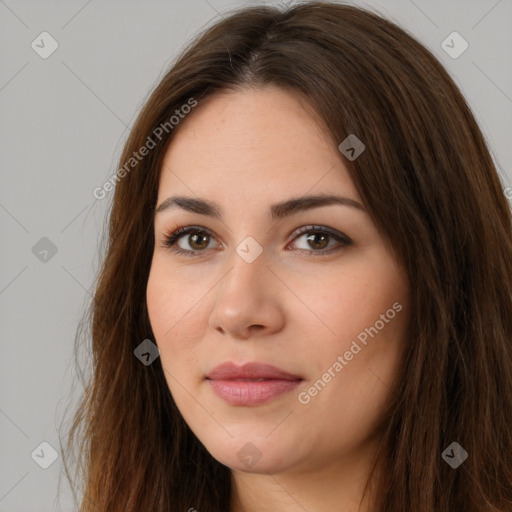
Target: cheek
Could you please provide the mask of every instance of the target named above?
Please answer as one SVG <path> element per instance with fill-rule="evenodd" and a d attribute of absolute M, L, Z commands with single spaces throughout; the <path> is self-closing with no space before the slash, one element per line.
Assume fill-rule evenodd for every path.
<path fill-rule="evenodd" d="M 297 293 L 309 298 L 308 304 L 313 314 L 309 315 L 313 319 L 305 325 L 311 325 L 311 334 L 316 321 L 316 329 L 321 329 L 321 336 L 324 341 L 323 345 L 328 351 L 337 353 L 349 349 L 352 341 L 358 338 L 362 341 L 374 339 L 375 325 L 380 337 L 395 338 L 400 331 L 400 326 L 405 315 L 405 308 L 407 299 L 406 290 L 401 276 L 391 264 L 382 270 L 380 266 L 367 266 L 359 271 L 355 267 L 351 272 L 333 273 L 328 282 L 318 281 L 322 288 L 313 288 L 310 283 L 304 283 L 304 287 Z M 402 311 L 398 311 L 401 305 Z"/>
<path fill-rule="evenodd" d="M 187 389 L 191 386 L 190 380 L 193 373 L 189 370 L 197 365 L 197 356 L 192 343 L 186 341 L 192 337 L 187 331 L 188 326 L 186 312 L 191 308 L 185 302 L 181 293 L 176 285 L 176 281 L 166 277 L 154 266 L 149 276 L 146 294 L 148 313 L 156 344 L 160 352 L 160 358 L 165 379 L 170 392 L 180 411 L 186 410 L 193 405 L 188 402 L 190 398 L 187 393 L 184 393 L 183 386 Z"/>
<path fill-rule="evenodd" d="M 383 289 L 379 293 L 374 289 L 364 308 L 355 298 L 358 292 L 354 289 L 353 301 L 348 301 L 346 293 L 324 304 L 332 309 L 329 317 L 334 323 L 330 326 L 337 334 L 322 343 L 306 348 L 304 359 L 310 361 L 310 378 L 301 400 L 310 402 L 302 409 L 309 418 L 309 425 L 312 430 L 319 429 L 341 449 L 361 443 L 374 432 L 387 408 L 392 395 L 391 390 L 400 370 L 399 364 L 402 351 L 406 344 L 404 337 L 406 322 L 405 297 Z M 385 314 L 397 300 L 403 306 L 401 311 L 392 310 L 383 326 L 379 322 L 381 314 Z"/>
<path fill-rule="evenodd" d="M 159 257 L 155 255 L 148 279 L 146 294 L 148 312 L 152 328 L 157 340 L 164 344 L 166 344 L 176 337 L 177 332 L 190 322 L 191 318 L 196 315 L 198 306 L 204 293 L 204 285 L 194 284 L 194 278 L 185 279 L 177 269 L 169 268 L 169 263 L 164 261 Z"/>
<path fill-rule="evenodd" d="M 164 335 L 173 325 L 173 319 L 169 313 L 172 309 L 173 301 L 174 303 L 172 288 L 166 285 L 166 280 L 162 279 L 158 270 L 152 267 L 148 281 L 146 292 L 146 298 L 148 313 L 152 329 L 156 339 L 157 344 L 162 340 Z"/>
<path fill-rule="evenodd" d="M 177 279 L 161 271 L 158 266 L 153 266 L 147 283 L 146 298 L 149 317 L 156 343 L 160 351 L 162 362 L 166 369 L 173 370 L 182 366 L 183 358 L 194 359 L 193 347 L 195 336 L 193 331 L 199 323 L 190 321 L 197 316 L 198 299 L 190 294 L 190 289 L 184 289 Z"/>
<path fill-rule="evenodd" d="M 383 412 L 391 389 L 399 370 L 400 357 L 406 345 L 406 329 L 408 318 L 408 294 L 407 283 L 391 259 L 386 259 L 386 254 L 379 254 L 374 265 L 365 262 L 364 266 L 353 265 L 350 272 L 340 272 L 332 278 L 337 284 L 336 288 L 315 296 L 314 311 L 329 325 L 329 330 L 323 329 L 324 336 L 315 340 L 312 327 L 306 337 L 316 342 L 304 345 L 301 358 L 309 362 L 310 372 L 309 388 L 305 390 L 311 399 L 318 421 L 328 421 L 328 415 L 343 423 L 347 436 L 350 429 L 346 421 L 347 416 L 371 431 L 373 423 Z M 332 403 L 340 404 L 339 408 L 332 409 Z"/>

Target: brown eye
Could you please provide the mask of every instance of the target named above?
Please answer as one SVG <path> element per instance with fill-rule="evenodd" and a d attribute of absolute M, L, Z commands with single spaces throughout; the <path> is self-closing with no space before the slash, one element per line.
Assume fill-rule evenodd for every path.
<path fill-rule="evenodd" d="M 207 230 L 197 227 L 190 226 L 192 227 L 182 227 L 171 233 L 164 239 L 163 246 L 183 255 L 192 256 L 202 252 L 206 253 L 207 248 L 212 236 Z M 183 241 L 183 245 L 180 245 L 182 239 L 186 239 L 188 236 L 188 240 Z"/>
<path fill-rule="evenodd" d="M 300 228 L 297 232 L 293 244 L 297 249 L 297 243 L 296 241 L 302 238 L 306 240 L 307 247 L 298 247 L 299 252 L 308 253 L 313 256 L 321 255 L 335 251 L 352 244 L 352 240 L 342 233 L 333 232 L 329 229 L 321 226 L 307 226 Z M 334 243 L 329 246 L 329 241 L 337 242 L 339 243 Z"/>
<path fill-rule="evenodd" d="M 303 253 L 309 256 L 319 256 L 325 254 L 334 252 L 352 244 L 352 240 L 342 233 L 335 232 L 330 229 L 319 226 L 305 226 L 298 229 L 295 234 L 292 245 L 296 245 L 296 240 L 303 238 L 306 240 L 307 247 L 294 247 L 299 253 Z M 189 226 L 180 228 L 173 232 L 168 234 L 163 243 L 163 247 L 168 248 L 179 254 L 187 256 L 199 256 L 208 253 L 209 244 L 214 238 L 212 234 L 205 228 L 193 226 Z M 186 239 L 181 246 L 181 239 Z M 332 240 L 333 244 L 329 245 Z"/>
<path fill-rule="evenodd" d="M 316 234 L 311 234 L 306 238 L 311 247 L 315 249 L 324 249 L 328 244 L 329 239 L 331 235 L 330 234 L 320 233 L 314 233 Z"/>
<path fill-rule="evenodd" d="M 189 235 L 188 243 L 193 250 L 201 250 L 207 247 L 208 245 L 209 235 L 207 234 L 203 234 L 203 232 L 199 232 L 191 235 Z"/>

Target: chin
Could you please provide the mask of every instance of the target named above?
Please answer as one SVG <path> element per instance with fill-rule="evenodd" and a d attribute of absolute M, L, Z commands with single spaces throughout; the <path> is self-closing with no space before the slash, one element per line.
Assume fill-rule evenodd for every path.
<path fill-rule="evenodd" d="M 210 439 L 203 444 L 212 456 L 219 462 L 233 470 L 249 473 L 278 473 L 298 463 L 297 443 L 293 443 L 290 437 L 281 432 L 279 436 L 275 432 L 268 436 L 268 429 L 264 434 L 248 433 L 241 435 L 234 435 L 232 439 L 227 433 L 222 439 Z M 285 438 L 289 442 L 284 442 Z"/>

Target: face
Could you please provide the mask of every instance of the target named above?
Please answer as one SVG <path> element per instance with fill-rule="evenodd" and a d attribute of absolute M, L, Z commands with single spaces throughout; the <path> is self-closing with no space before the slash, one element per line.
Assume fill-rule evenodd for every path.
<path fill-rule="evenodd" d="M 182 123 L 167 151 L 161 173 L 154 224 L 155 246 L 147 288 L 148 313 L 170 392 L 183 417 L 197 437 L 217 460 L 235 470 L 250 472 L 302 471 L 308 468 L 332 466 L 362 453 L 376 438 L 376 428 L 388 403 L 405 339 L 408 310 L 408 288 L 405 275 L 367 213 L 343 163 L 340 152 L 304 100 L 279 88 L 269 87 L 217 94 L 200 104 Z M 306 202 L 309 196 L 329 196 L 345 198 L 331 203 Z M 187 202 L 164 202 L 175 195 L 209 204 Z M 231 371 L 214 370 L 219 364 L 232 362 Z M 278 208 L 273 206 L 294 199 L 301 200 Z M 191 231 L 174 233 L 180 227 Z M 260 363 L 252 368 L 245 363 Z"/>

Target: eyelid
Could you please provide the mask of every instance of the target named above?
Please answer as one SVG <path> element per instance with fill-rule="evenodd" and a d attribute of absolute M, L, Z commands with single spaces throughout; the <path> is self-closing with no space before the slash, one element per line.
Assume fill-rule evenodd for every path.
<path fill-rule="evenodd" d="M 341 240 L 347 245 L 352 244 L 352 240 L 348 236 L 343 233 L 328 227 L 329 226 L 316 225 L 310 224 L 312 225 L 307 225 L 297 228 L 290 233 L 289 237 L 295 235 L 292 241 L 300 235 L 311 232 L 315 231 L 329 234 L 336 238 Z M 321 252 L 319 251 L 313 251 L 316 252 Z"/>

